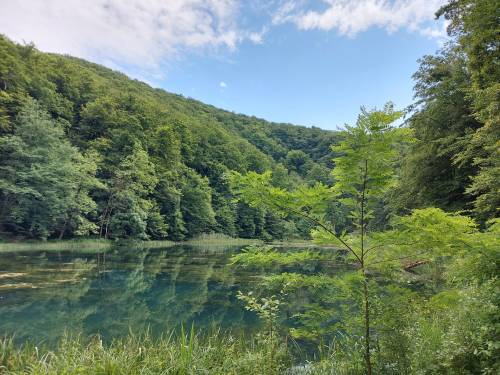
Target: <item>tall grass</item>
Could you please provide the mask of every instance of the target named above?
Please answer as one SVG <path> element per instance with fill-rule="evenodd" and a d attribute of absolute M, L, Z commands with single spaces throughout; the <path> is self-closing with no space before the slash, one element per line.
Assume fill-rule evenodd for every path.
<path fill-rule="evenodd" d="M 220 233 L 212 233 L 210 234 L 202 234 L 194 238 L 184 242 L 185 243 L 192 246 L 215 246 L 219 245 L 230 246 L 242 246 L 262 243 L 262 241 L 257 239 L 234 238 Z"/>
<path fill-rule="evenodd" d="M 0 243 L 0 253 L 5 252 L 36 251 L 40 250 L 49 251 L 58 251 L 69 250 L 74 251 L 83 250 L 87 251 L 92 250 L 100 251 L 108 249 L 112 246 L 112 241 L 101 239 L 82 239 L 80 240 L 60 240 L 38 241 L 8 242 Z"/>
<path fill-rule="evenodd" d="M 138 241 L 134 240 L 121 240 L 117 241 L 101 239 L 84 239 L 62 240 L 34 241 L 33 240 L 14 242 L 0 242 L 0 253 L 43 250 L 44 251 L 62 251 L 66 250 L 75 251 L 81 250 L 86 252 L 107 250 L 113 246 L 131 246 L 141 248 L 162 248 L 185 244 L 196 247 L 203 247 L 207 246 L 214 247 L 221 247 L 242 246 L 261 243 L 261 240 L 251 239 L 234 238 L 221 234 L 215 234 L 203 234 L 195 238 L 186 241 L 176 242 L 165 240 Z"/>
<path fill-rule="evenodd" d="M 170 335 L 155 339 L 148 334 L 138 335 L 130 334 L 122 339 L 118 339 L 107 345 L 97 336 L 84 340 L 82 336 L 64 337 L 55 349 L 43 348 L 28 344 L 17 348 L 11 339 L 0 340 L 0 374 L 176 374 L 180 375 L 197 374 L 208 374 L 247 375 L 264 374 L 269 375 L 286 373 L 291 366 L 291 357 L 284 343 L 272 348 L 272 344 L 264 340 L 247 339 L 217 332 L 206 336 L 198 335 L 192 327 L 188 332 L 183 331 L 179 336 Z"/>

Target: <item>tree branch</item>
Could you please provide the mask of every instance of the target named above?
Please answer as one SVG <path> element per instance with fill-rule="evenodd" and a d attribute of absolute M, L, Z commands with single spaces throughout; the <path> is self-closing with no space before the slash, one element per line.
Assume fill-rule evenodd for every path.
<path fill-rule="evenodd" d="M 382 244 L 376 245 L 371 247 L 366 250 L 365 255 L 367 255 L 370 250 L 371 252 L 371 250 L 385 246 L 395 245 L 398 246 L 409 246 L 417 244 L 419 242 L 412 242 L 410 243 L 396 243 Z"/>
<path fill-rule="evenodd" d="M 406 256 L 396 258 L 388 259 L 376 262 L 371 263 L 371 265 L 375 264 L 379 264 L 383 263 L 388 262 L 399 260 L 407 259 L 412 257 L 422 255 L 427 253 L 431 251 L 431 249 L 426 249 L 425 251 L 418 253 Z"/>
<path fill-rule="evenodd" d="M 274 202 L 269 202 L 273 205 L 279 209 L 285 212 L 289 211 L 302 217 L 310 221 L 323 229 L 333 236 L 353 254 L 360 264 L 364 264 L 361 259 L 356 253 L 352 247 L 350 246 L 341 238 L 334 232 L 331 230 L 319 220 L 314 218 L 299 210 L 294 209 L 289 207 L 284 207 Z"/>

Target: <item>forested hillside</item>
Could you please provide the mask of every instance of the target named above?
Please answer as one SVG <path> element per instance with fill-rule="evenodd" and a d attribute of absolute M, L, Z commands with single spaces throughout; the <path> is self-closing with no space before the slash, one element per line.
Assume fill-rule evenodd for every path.
<path fill-rule="evenodd" d="M 260 119 L 232 113 L 146 85 L 107 68 L 72 57 L 39 52 L 33 45 L 18 45 L 1 36 L 0 41 L 0 78 L 1 230 L 4 234 L 32 238 L 63 238 L 93 234 L 111 238 L 129 237 L 147 239 L 165 238 L 179 240 L 207 232 L 218 232 L 233 236 L 267 238 L 307 236 L 309 227 L 298 220 L 286 222 L 274 215 L 234 201 L 226 176 L 229 170 L 242 172 L 272 169 L 281 186 L 290 186 L 316 180 L 328 182 L 331 159 L 330 145 L 337 142 L 338 134 L 320 129 L 270 123 Z"/>
<path fill-rule="evenodd" d="M 235 198 L 227 176 L 230 171 L 242 173 L 271 171 L 274 187 L 287 188 L 322 183 L 330 187 L 334 182 L 331 171 L 335 155 L 331 147 L 341 141 L 342 133 L 285 124 L 272 123 L 253 117 L 231 113 L 148 85 L 106 68 L 77 58 L 39 52 L 33 45 L 20 45 L 0 36 L 0 232 L 6 237 L 33 238 L 64 238 L 92 235 L 108 238 L 170 239 L 180 240 L 211 232 L 249 238 L 276 239 L 308 236 L 312 225 L 299 216 L 285 220 L 271 211 L 251 207 Z M 423 57 L 415 75 L 415 103 L 407 109 L 407 126 L 415 137 L 410 145 L 401 145 L 396 182 L 374 212 L 376 229 L 383 229 L 392 214 L 408 214 L 413 208 L 438 207 L 448 211 L 459 211 L 475 218 L 481 225 L 498 216 L 500 168 L 499 126 L 500 80 L 498 62 L 498 5 L 491 1 L 449 1 L 437 14 L 449 20 L 450 41 L 436 54 Z M 346 207 L 332 196 L 326 218 L 340 231 L 352 229 Z"/>
<path fill-rule="evenodd" d="M 497 1 L 452 0 L 435 14 L 449 21 L 448 32 L 451 39 L 437 54 L 422 57 L 420 67 L 413 77 L 415 81 L 415 101 L 408 124 L 415 132 L 416 142 L 408 151 L 403 164 L 400 186 L 392 197 L 393 204 L 401 211 L 424 206 L 436 206 L 451 211 L 461 211 L 473 216 L 483 223 L 497 216 L 500 203 L 500 33 L 499 25 L 500 13 Z"/>

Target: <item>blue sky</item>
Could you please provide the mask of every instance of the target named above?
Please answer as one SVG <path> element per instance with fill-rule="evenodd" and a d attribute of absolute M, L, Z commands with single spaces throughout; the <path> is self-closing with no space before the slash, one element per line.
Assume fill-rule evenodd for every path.
<path fill-rule="evenodd" d="M 323 31 L 301 32 L 290 26 L 285 26 L 271 32 L 263 45 L 245 43 L 226 59 L 195 56 L 172 68 L 166 79 L 160 81 L 160 86 L 168 90 L 201 100 L 219 107 L 271 120 L 332 129 L 355 121 L 361 104 L 368 107 L 381 106 L 390 99 L 400 108 L 411 104 L 413 83 L 411 77 L 418 66 L 417 60 L 425 54 L 432 53 L 438 48 L 436 41 L 403 30 L 390 35 L 377 28 L 350 38 Z M 227 87 L 220 87 L 221 82 Z"/>
<path fill-rule="evenodd" d="M 433 21 L 433 14 L 444 1 L 438 0 L 249 0 L 245 1 L 229 0 L 89 0 L 85 2 L 73 0 L 15 0 L 0 3 L 0 13 L 7 15 L 7 22 L 0 23 L 0 32 L 18 41 L 32 41 L 42 50 L 76 55 L 114 68 L 158 87 L 226 109 L 275 121 L 334 129 L 346 123 L 354 123 L 361 104 L 368 107 L 381 106 L 390 99 L 401 109 L 412 102 L 413 74 L 418 66 L 417 60 L 425 54 L 434 53 L 445 40 L 443 21 Z"/>

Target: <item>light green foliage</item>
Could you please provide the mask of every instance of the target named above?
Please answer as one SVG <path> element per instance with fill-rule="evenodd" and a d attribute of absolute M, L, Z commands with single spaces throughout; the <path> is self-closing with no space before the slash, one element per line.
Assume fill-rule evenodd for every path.
<path fill-rule="evenodd" d="M 293 252 L 281 252 L 270 246 L 254 246 L 247 248 L 240 253 L 239 253 L 231 257 L 231 264 L 244 267 L 260 267 L 264 268 L 276 266 L 288 266 L 305 265 L 305 263 L 320 261 L 327 258 L 323 254 L 309 250 Z"/>
<path fill-rule="evenodd" d="M 279 311 L 280 306 L 282 303 L 281 299 L 274 295 L 272 295 L 269 297 L 264 297 L 260 298 L 253 296 L 253 292 L 249 292 L 248 294 L 243 294 L 240 290 L 237 295 L 237 298 L 245 303 L 245 309 L 255 312 L 266 324 L 269 329 L 273 329 L 276 325 L 278 317 Z"/>
<path fill-rule="evenodd" d="M 350 323 L 350 315 L 356 316 L 356 312 L 359 307 L 357 303 L 356 288 L 362 280 L 360 273 L 342 271 L 336 275 L 329 274 L 324 272 L 329 269 L 328 265 L 342 260 L 335 261 L 330 254 L 323 252 L 303 250 L 281 252 L 268 246 L 254 247 L 247 248 L 244 252 L 232 256 L 231 261 L 233 265 L 250 271 L 258 269 L 264 272 L 259 285 L 259 293 L 254 297 L 253 293 L 247 296 L 253 300 L 244 300 L 249 304 L 263 305 L 261 299 L 267 299 L 266 295 L 270 295 L 271 300 L 279 300 L 279 305 L 289 318 L 289 322 L 283 322 L 285 327 L 292 322 L 289 333 L 293 338 L 317 343 L 332 336 L 339 329 L 345 329 Z M 333 322 L 325 323 L 331 320 L 332 315 L 337 317 Z M 261 315 L 253 306 L 252 310 Z"/>
<path fill-rule="evenodd" d="M 498 260 L 498 252 L 500 248 L 500 242 L 497 237 L 497 225 L 493 225 L 488 231 L 484 232 L 479 231 L 477 224 L 469 217 L 456 214 L 450 214 L 436 208 L 415 210 L 408 216 L 394 218 L 392 230 L 373 234 L 369 240 L 370 247 L 377 250 L 368 254 L 368 265 L 380 271 L 385 270 L 394 270 L 399 271 L 418 262 L 423 264 L 450 257 L 458 262 L 463 262 L 468 259 L 468 267 L 460 267 L 464 273 L 469 266 L 472 270 L 480 264 L 484 267 L 491 269 Z M 476 268 L 470 275 L 482 275 L 487 269 L 480 270 Z M 450 272 L 457 267 L 458 263 L 451 268 Z"/>
<path fill-rule="evenodd" d="M 382 262 L 384 266 L 389 266 L 394 258 L 397 263 L 396 267 L 402 267 L 399 260 L 401 256 L 403 263 L 411 263 L 417 259 L 432 259 L 448 255 L 456 255 L 457 247 L 461 249 L 465 246 L 463 242 L 468 234 L 476 230 L 476 225 L 471 218 L 458 215 L 448 214 L 438 208 L 427 208 L 429 209 L 414 210 L 411 215 L 402 217 L 395 217 L 392 224 L 394 229 L 385 232 L 375 233 L 370 237 L 370 254 L 368 254 L 369 264 L 372 262 L 376 264 Z M 371 253 L 371 249 L 377 250 Z"/>
<path fill-rule="evenodd" d="M 71 224 L 74 234 L 85 234 L 93 230 L 93 225 L 88 222 L 86 215 L 95 210 L 95 205 L 88 195 L 90 189 L 99 186 L 94 177 L 96 167 L 94 162 L 80 154 L 64 137 L 63 128 L 46 114 L 34 100 L 26 100 L 17 118 L 13 134 L 0 137 L 1 170 L 0 189 L 2 198 L 1 221 L 5 229 L 12 229 L 25 235 L 44 239 Z"/>
<path fill-rule="evenodd" d="M 364 256 L 362 248 L 357 241 L 337 232 L 333 226 L 325 220 L 327 207 L 333 198 L 339 200 L 350 212 L 351 218 L 358 231 L 365 230 L 369 220 L 374 217 L 373 206 L 380 200 L 395 181 L 394 164 L 398 155 L 398 145 L 412 139 L 409 129 L 391 127 L 391 124 L 400 117 L 401 113 L 393 110 L 392 105 L 388 103 L 382 112 L 375 110 L 370 112 L 363 110 L 355 127 L 348 127 L 343 134 L 343 139 L 339 146 L 334 147 L 334 151 L 339 155 L 334 161 L 336 166 L 332 173 L 336 183 L 332 188 L 319 183 L 313 186 L 300 186 L 291 192 L 282 188 L 272 186 L 272 176 L 270 172 L 259 174 L 251 171 L 245 175 L 232 173 L 233 190 L 252 206 L 274 210 L 284 216 L 298 216 L 306 218 L 316 226 L 313 236 L 319 243 L 344 246 L 359 261 Z"/>
<path fill-rule="evenodd" d="M 394 181 L 394 163 L 398 155 L 398 144 L 405 140 L 411 132 L 406 128 L 396 128 L 391 125 L 402 116 L 402 112 L 394 111 L 392 104 L 388 102 L 382 111 L 367 111 L 363 107 L 355 127 L 347 126 L 343 134 L 343 139 L 338 146 L 333 146 L 333 150 L 341 156 L 334 159 L 335 167 L 332 172 L 335 182 L 335 190 L 338 194 L 349 195 L 356 200 L 356 203 L 346 198 L 345 203 L 354 208 L 361 199 L 360 194 L 365 190 L 365 199 L 379 198 L 391 185 Z"/>
<path fill-rule="evenodd" d="M 286 294 L 282 289 L 278 295 L 272 295 L 268 297 L 260 297 L 253 296 L 253 292 L 251 290 L 247 295 L 238 290 L 237 298 L 245 303 L 245 309 L 256 313 L 265 324 L 265 331 L 256 335 L 257 340 L 263 344 L 260 344 L 269 348 L 270 360 L 272 364 L 275 360 L 275 357 L 280 354 L 280 348 L 282 345 L 277 331 L 278 327 L 278 320 L 280 312 L 280 307 L 283 303 L 283 299 Z"/>
<path fill-rule="evenodd" d="M 231 173 L 231 182 L 233 187 L 233 191 L 252 207 L 260 207 L 266 209 L 272 210 L 283 216 L 296 215 L 300 216 L 302 211 L 306 210 L 313 216 L 321 217 L 328 200 L 332 194 L 332 189 L 320 183 L 311 187 L 304 185 L 298 187 L 292 191 L 288 191 L 283 188 L 272 186 L 272 175 L 269 171 L 262 174 L 254 172 L 250 172 L 244 175 L 237 172 Z"/>

